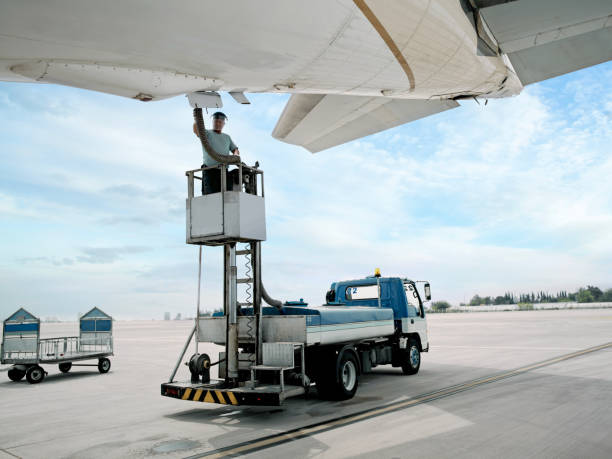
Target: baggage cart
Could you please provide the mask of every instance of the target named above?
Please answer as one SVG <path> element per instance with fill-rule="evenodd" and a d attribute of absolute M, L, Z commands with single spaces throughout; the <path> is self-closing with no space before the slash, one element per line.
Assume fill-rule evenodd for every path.
<path fill-rule="evenodd" d="M 25 376 L 29 383 L 34 384 L 42 381 L 47 373 L 40 364 L 58 364 L 60 371 L 65 374 L 74 366 L 97 366 L 100 373 L 106 373 L 110 370 L 111 364 L 108 357 L 113 355 L 112 317 L 95 307 L 79 318 L 79 336 L 73 336 L 50 338 L 40 338 L 40 320 L 22 307 L 3 322 L 3 333 L 0 354 L 0 363 L 13 365 L 8 371 L 8 377 L 13 381 L 20 381 Z M 98 360 L 97 364 L 74 363 L 86 360 Z"/>

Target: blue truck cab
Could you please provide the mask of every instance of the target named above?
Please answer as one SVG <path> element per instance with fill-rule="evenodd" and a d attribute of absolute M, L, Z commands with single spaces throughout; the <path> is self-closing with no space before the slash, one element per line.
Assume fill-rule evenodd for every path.
<path fill-rule="evenodd" d="M 327 305 L 331 305 L 351 307 L 387 308 L 392 310 L 395 324 L 395 330 L 398 336 L 417 340 L 420 352 L 427 352 L 429 347 L 424 301 L 431 299 L 429 282 L 424 282 L 424 298 L 421 298 L 416 282 L 406 278 L 394 277 L 380 277 L 378 270 L 376 275 L 360 279 L 333 282 L 326 296 Z"/>

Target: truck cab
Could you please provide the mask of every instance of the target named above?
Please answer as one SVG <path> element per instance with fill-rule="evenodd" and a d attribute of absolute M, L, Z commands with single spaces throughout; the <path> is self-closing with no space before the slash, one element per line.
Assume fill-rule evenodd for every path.
<path fill-rule="evenodd" d="M 429 348 L 426 317 L 423 299 L 417 287 L 417 282 L 406 278 L 394 277 L 380 277 L 378 270 L 376 275 L 361 279 L 333 282 L 326 296 L 327 305 L 358 307 L 375 307 L 392 309 L 395 325 L 395 330 L 397 335 L 404 338 L 411 338 L 417 340 L 420 352 L 427 352 Z M 426 302 L 431 299 L 429 282 L 422 282 Z"/>

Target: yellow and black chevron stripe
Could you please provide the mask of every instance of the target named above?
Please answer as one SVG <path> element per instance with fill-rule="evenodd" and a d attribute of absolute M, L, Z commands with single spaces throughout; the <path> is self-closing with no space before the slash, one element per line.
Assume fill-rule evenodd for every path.
<path fill-rule="evenodd" d="M 235 394 L 230 391 L 200 389 L 186 388 L 180 397 L 182 400 L 186 400 L 230 405 L 239 405 L 239 402 Z"/>

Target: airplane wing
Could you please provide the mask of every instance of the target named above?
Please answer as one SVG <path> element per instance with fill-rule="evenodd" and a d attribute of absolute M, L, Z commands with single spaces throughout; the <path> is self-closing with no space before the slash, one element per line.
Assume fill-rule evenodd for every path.
<path fill-rule="evenodd" d="M 275 138 L 288 143 L 302 146 L 313 153 L 335 146 L 449 109 L 459 105 L 455 100 L 446 100 L 392 99 L 384 97 L 374 97 L 335 95 L 294 94 L 289 100 L 272 134 Z"/>
<path fill-rule="evenodd" d="M 574 0 L 470 0 L 473 7 L 477 8 L 486 25 L 495 38 L 502 53 L 507 54 L 523 86 L 604 62 L 612 59 L 612 0 L 591 0 L 578 2 Z"/>
<path fill-rule="evenodd" d="M 522 84 L 527 85 L 607 61 L 612 59 L 612 2 L 608 0 L 591 0 L 580 2 L 573 0 L 468 0 L 479 19 L 475 21 L 477 32 L 481 38 L 495 37 L 500 54 L 506 54 Z M 303 146 L 313 153 L 458 106 L 454 100 L 414 100 L 342 95 L 302 95 L 291 97 L 273 132 L 274 137 L 285 142 Z M 496 45 L 489 40 L 485 40 L 491 47 Z"/>
<path fill-rule="evenodd" d="M 274 131 L 275 138 L 317 151 L 455 107 L 453 99 L 506 97 L 519 94 L 523 86 L 612 59 L 612 0 L 333 0 L 267 0 L 264 7 L 258 2 L 241 1 L 183 0 L 170 8 L 166 0 L 127 0 L 116 2 L 56 0 L 0 1 L 0 80 L 63 84 L 148 101 L 152 101 L 196 91 L 219 91 L 235 93 L 285 92 L 293 94 Z"/>

